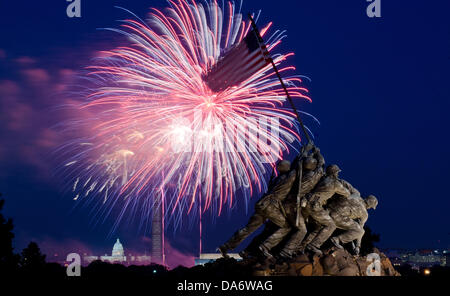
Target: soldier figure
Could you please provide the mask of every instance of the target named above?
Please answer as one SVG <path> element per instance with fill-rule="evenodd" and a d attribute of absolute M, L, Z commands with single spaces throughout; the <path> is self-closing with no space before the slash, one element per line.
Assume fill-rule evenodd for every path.
<path fill-rule="evenodd" d="M 316 223 L 313 224 L 315 224 L 313 230 L 309 234 L 307 238 L 302 241 L 300 245 L 299 250 L 304 250 L 305 248 L 319 232 L 321 228 L 321 226 Z M 341 182 L 344 187 L 349 190 L 351 198 L 353 196 L 361 199 L 360 194 L 360 192 L 356 189 L 349 183 L 347 181 L 340 179 Z M 308 210 L 304 209 L 303 214 L 305 220 L 307 217 L 307 211 Z"/>
<path fill-rule="evenodd" d="M 330 212 L 330 215 L 334 222 L 337 228 L 345 230 L 345 232 L 337 236 L 332 237 L 330 240 L 337 248 L 342 248 L 341 244 L 345 244 L 356 240 L 356 246 L 354 246 L 354 251 L 356 255 L 358 255 L 361 247 L 361 240 L 364 234 L 364 230 L 363 228 L 368 218 L 368 214 L 367 210 L 372 208 L 375 209 L 378 203 L 377 197 L 370 195 L 365 199 L 363 199 L 357 195 L 347 198 L 340 196 L 332 199 L 327 206 Z"/>
<path fill-rule="evenodd" d="M 288 218 L 294 225 L 298 214 L 298 225 L 296 225 L 296 230 L 292 235 L 289 240 L 279 254 L 285 258 L 291 258 L 296 252 L 300 250 L 300 244 L 304 238 L 307 232 L 305 217 L 304 217 L 306 213 L 297 213 L 297 211 L 301 211 L 301 207 L 298 207 L 297 202 L 297 193 L 300 197 L 302 203 L 306 202 L 305 196 L 310 193 L 324 175 L 324 167 L 325 161 L 318 147 L 314 147 L 311 155 L 306 158 L 303 162 L 303 169 L 300 192 L 298 192 L 298 186 L 293 185 L 293 189 L 289 194 L 284 205 L 287 213 Z"/>
<path fill-rule="evenodd" d="M 283 159 L 277 166 L 279 176 L 274 179 L 269 185 L 268 192 L 255 204 L 255 213 L 250 217 L 249 221 L 245 227 L 237 231 L 226 243 L 219 247 L 219 250 L 225 258 L 228 251 L 234 249 L 246 238 L 260 227 L 268 219 L 280 228 L 276 231 L 264 241 L 260 248 L 264 255 L 268 257 L 272 257 L 268 251 L 274 246 L 280 242 L 280 238 L 284 237 L 290 230 L 281 202 L 285 199 L 293 184 L 297 174 L 296 170 L 290 170 L 291 165 L 289 161 Z"/>
<path fill-rule="evenodd" d="M 320 247 L 332 234 L 336 228 L 336 226 L 333 220 L 330 216 L 328 210 L 324 208 L 328 200 L 336 194 L 346 197 L 350 197 L 350 191 L 344 187 L 341 181 L 338 177 L 339 172 L 341 171 L 337 165 L 331 165 L 326 168 L 326 176 L 319 182 L 310 195 L 308 199 L 307 210 L 309 215 L 321 228 L 317 234 L 308 245 L 307 249 L 321 255 Z"/>

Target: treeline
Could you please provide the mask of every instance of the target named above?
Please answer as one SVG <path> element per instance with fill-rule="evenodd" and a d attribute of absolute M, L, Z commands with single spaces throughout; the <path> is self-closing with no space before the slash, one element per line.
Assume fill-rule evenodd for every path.
<path fill-rule="evenodd" d="M 23 249 L 21 253 L 17 254 L 14 252 L 13 245 L 14 234 L 13 231 L 14 226 L 11 218 L 6 219 L 1 212 L 5 203 L 5 199 L 0 199 L 0 274 L 4 276 L 28 275 L 32 275 L 36 276 L 51 273 L 57 274 L 61 272 L 62 266 L 54 263 L 47 263 L 45 259 L 46 255 L 42 254 L 36 242 L 30 242 L 27 247 Z"/>

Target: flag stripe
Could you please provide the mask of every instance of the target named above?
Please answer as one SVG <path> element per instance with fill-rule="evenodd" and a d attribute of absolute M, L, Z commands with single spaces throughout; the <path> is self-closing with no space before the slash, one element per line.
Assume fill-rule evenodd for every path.
<path fill-rule="evenodd" d="M 210 74 L 212 74 L 210 79 L 215 80 L 216 78 L 221 76 L 224 77 L 231 74 L 232 75 L 237 73 L 234 72 L 244 65 L 248 64 L 253 59 L 258 57 L 259 56 L 258 52 L 255 51 L 253 54 L 245 56 L 245 54 L 240 55 L 238 56 L 227 64 L 223 64 L 217 67 L 213 73 Z"/>
<path fill-rule="evenodd" d="M 230 87 L 239 85 L 268 65 L 270 62 L 270 54 L 265 45 L 260 43 L 256 34 L 252 29 L 240 43 L 230 50 L 222 55 L 217 62 L 203 77 L 204 81 L 213 92 L 220 92 Z"/>
<path fill-rule="evenodd" d="M 257 55 L 258 53 L 259 52 L 255 51 L 249 55 L 248 49 L 244 46 L 241 44 L 243 46 L 239 46 L 236 50 L 236 51 L 229 55 L 227 55 L 222 59 L 220 63 L 219 63 L 212 69 L 211 74 L 214 75 L 220 72 L 232 70 L 230 68 L 234 66 L 237 63 L 242 65 L 243 63 L 247 62 L 247 60 L 252 58 L 252 57 Z"/>
<path fill-rule="evenodd" d="M 224 76 L 224 80 L 236 81 L 232 84 L 234 85 L 241 82 L 247 78 L 249 78 L 252 74 L 257 72 L 260 68 L 265 66 L 267 64 L 265 60 L 261 57 L 259 56 L 244 64 L 245 66 L 235 72 L 231 72 L 227 73 L 229 75 Z M 234 80 L 230 78 L 230 77 L 234 77 Z M 244 77 L 247 75 L 249 77 Z M 241 64 L 238 65 L 241 66 Z"/>

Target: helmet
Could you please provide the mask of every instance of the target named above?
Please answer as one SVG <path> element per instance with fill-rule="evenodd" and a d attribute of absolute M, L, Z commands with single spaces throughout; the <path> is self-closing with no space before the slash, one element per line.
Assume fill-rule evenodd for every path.
<path fill-rule="evenodd" d="M 376 208 L 378 204 L 378 200 L 377 199 L 374 195 L 369 195 L 365 200 L 365 202 L 367 206 L 367 208 L 371 208 L 376 209 Z"/>
<path fill-rule="evenodd" d="M 278 163 L 277 168 L 278 172 L 281 173 L 285 173 L 289 171 L 290 169 L 291 164 L 290 161 L 286 160 L 282 160 L 282 161 Z"/>
<path fill-rule="evenodd" d="M 331 175 L 341 172 L 341 170 L 338 166 L 334 164 L 335 165 L 329 165 L 326 169 L 326 173 L 327 175 Z"/>
<path fill-rule="evenodd" d="M 310 170 L 314 170 L 316 168 L 317 164 L 317 160 L 313 157 L 309 156 L 304 160 L 303 165 L 304 168 Z"/>

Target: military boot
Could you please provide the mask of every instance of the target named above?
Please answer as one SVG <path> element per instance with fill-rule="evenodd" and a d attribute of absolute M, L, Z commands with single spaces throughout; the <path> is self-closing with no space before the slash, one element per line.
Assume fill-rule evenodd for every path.
<path fill-rule="evenodd" d="M 264 257 L 268 259 L 274 259 L 273 255 L 269 252 L 269 250 L 263 245 L 261 245 L 258 247 Z"/>
<path fill-rule="evenodd" d="M 294 254 L 291 253 L 291 252 L 284 250 L 283 249 L 280 253 L 280 257 L 283 259 L 287 260 L 292 259 Z"/>
<path fill-rule="evenodd" d="M 244 250 L 243 250 L 239 252 L 239 254 L 242 259 L 246 259 L 250 257 L 250 255 L 248 251 Z"/>
<path fill-rule="evenodd" d="M 229 249 L 225 243 L 224 245 L 221 245 L 220 248 L 219 246 L 217 250 L 221 253 L 224 258 L 229 258 L 229 255 L 227 254 Z"/>
<path fill-rule="evenodd" d="M 315 246 L 311 244 L 307 245 L 306 249 L 312 252 L 316 255 L 321 256 L 323 253 L 320 249 Z"/>
<path fill-rule="evenodd" d="M 333 244 L 335 246 L 339 249 L 343 249 L 343 247 L 340 243 L 340 241 L 339 237 L 333 237 L 331 238 L 330 239 L 330 240 Z"/>

